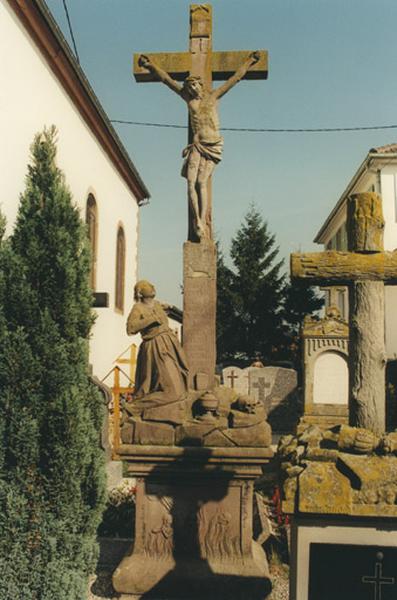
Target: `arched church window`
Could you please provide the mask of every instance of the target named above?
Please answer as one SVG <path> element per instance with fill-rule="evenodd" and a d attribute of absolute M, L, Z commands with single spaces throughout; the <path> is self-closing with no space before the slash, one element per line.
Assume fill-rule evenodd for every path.
<path fill-rule="evenodd" d="M 125 252 L 126 254 L 125 245 L 125 235 L 122 226 L 119 226 L 117 234 L 116 259 L 116 272 L 115 295 L 115 308 L 123 312 L 124 308 L 124 298 L 125 276 Z"/>
<path fill-rule="evenodd" d="M 96 288 L 96 271 L 97 257 L 98 235 L 98 223 L 97 204 L 93 194 L 88 195 L 86 207 L 86 221 L 91 250 L 91 260 L 90 281 L 90 285 L 94 291 Z"/>

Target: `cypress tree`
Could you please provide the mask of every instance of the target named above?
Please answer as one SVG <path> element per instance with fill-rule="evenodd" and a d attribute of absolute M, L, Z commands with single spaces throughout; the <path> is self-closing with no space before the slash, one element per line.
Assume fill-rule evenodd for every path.
<path fill-rule="evenodd" d="M 16 600 L 85 600 L 87 593 L 87 577 L 94 568 L 97 554 L 96 533 L 104 505 L 104 479 L 103 456 L 99 446 L 99 432 L 102 420 L 102 403 L 88 377 L 88 337 L 92 323 L 92 295 L 89 285 L 89 255 L 85 228 L 73 203 L 62 173 L 56 166 L 56 131 L 52 128 L 36 136 L 32 148 L 32 159 L 13 234 L 0 245 L 0 568 L 0 597 Z"/>

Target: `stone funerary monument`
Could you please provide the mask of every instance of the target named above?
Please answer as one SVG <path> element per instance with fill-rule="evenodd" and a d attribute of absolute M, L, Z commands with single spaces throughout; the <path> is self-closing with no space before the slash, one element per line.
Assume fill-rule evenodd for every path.
<path fill-rule="evenodd" d="M 293 515 L 292 534 L 291 600 L 349 600 L 353 599 L 392 600 L 397 596 L 397 432 L 385 433 L 385 358 L 384 325 L 384 283 L 397 284 L 397 252 L 383 252 L 383 222 L 381 198 L 373 193 L 354 194 L 349 200 L 347 221 L 349 252 L 330 251 L 316 254 L 294 254 L 291 258 L 291 276 L 297 278 L 303 278 L 312 283 L 349 285 L 349 322 L 350 336 L 349 359 L 349 424 L 326 429 L 310 424 L 295 437 L 286 435 L 280 442 L 279 448 L 284 484 L 284 511 Z"/>
<path fill-rule="evenodd" d="M 142 339 L 137 362 L 136 385 L 133 398 L 124 405 L 121 427 L 121 445 L 115 449 L 123 462 L 125 475 L 137 477 L 135 541 L 130 553 L 123 559 L 113 576 L 113 584 L 122 600 L 190 598 L 263 600 L 271 590 L 266 556 L 259 542 L 253 540 L 253 488 L 255 480 L 271 457 L 271 429 L 267 422 L 263 405 L 248 396 L 215 385 L 216 252 L 212 236 L 210 179 L 215 166 L 221 159 L 223 141 L 220 135 L 217 108 L 218 100 L 243 78 L 254 79 L 267 77 L 267 52 L 212 52 L 212 9 L 208 4 L 193 4 L 190 8 L 190 52 L 166 54 L 139 54 L 134 57 L 134 72 L 137 82 L 163 82 L 187 105 L 190 125 L 188 145 L 183 152 L 184 160 L 182 174 L 187 180 L 187 197 L 189 208 L 188 239 L 184 245 L 184 300 L 183 349 L 169 327 L 163 305 L 155 299 L 155 289 L 151 283 L 142 280 L 135 285 L 135 303 L 128 318 L 127 331 L 132 334 L 140 332 Z M 212 80 L 225 80 L 224 84 L 212 89 Z"/>

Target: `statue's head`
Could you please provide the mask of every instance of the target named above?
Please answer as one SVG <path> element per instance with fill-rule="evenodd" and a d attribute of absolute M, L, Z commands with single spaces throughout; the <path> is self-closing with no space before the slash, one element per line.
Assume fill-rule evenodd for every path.
<path fill-rule="evenodd" d="M 203 83 L 201 77 L 192 75 L 187 77 L 184 81 L 183 86 L 184 90 L 186 90 L 191 97 L 199 97 L 202 95 L 203 87 Z"/>
<path fill-rule="evenodd" d="M 136 302 L 143 298 L 151 298 L 155 297 L 155 287 L 151 283 L 146 280 L 139 280 L 134 287 L 134 298 Z"/>

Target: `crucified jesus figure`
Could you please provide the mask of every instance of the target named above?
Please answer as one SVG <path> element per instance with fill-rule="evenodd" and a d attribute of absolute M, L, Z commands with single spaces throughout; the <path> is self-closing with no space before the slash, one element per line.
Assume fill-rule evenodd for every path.
<path fill-rule="evenodd" d="M 144 54 L 139 57 L 139 65 L 148 69 L 162 82 L 183 99 L 187 103 L 193 135 L 192 143 L 183 150 L 183 156 L 185 160 L 182 170 L 182 176 L 186 177 L 188 186 L 188 197 L 193 217 L 193 227 L 196 234 L 199 239 L 211 237 L 206 224 L 206 218 L 208 207 L 208 201 L 207 182 L 217 164 L 222 160 L 223 140 L 219 132 L 218 100 L 243 78 L 247 72 L 260 58 L 260 52 L 251 52 L 248 57 L 231 77 L 224 84 L 212 90 L 207 90 L 199 76 L 190 76 L 186 78 L 182 86 L 152 60 Z"/>

